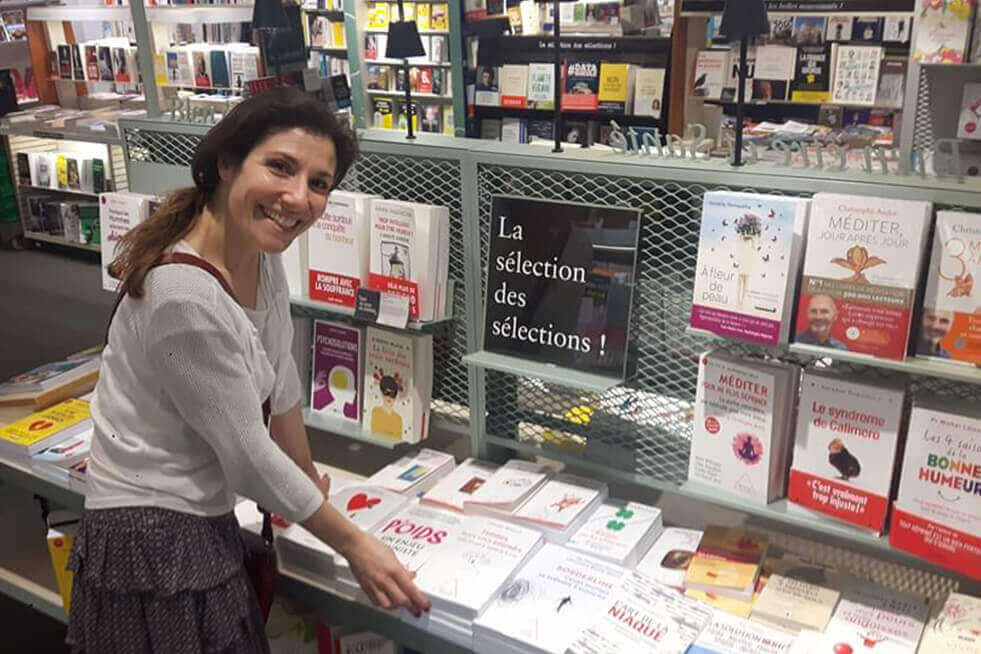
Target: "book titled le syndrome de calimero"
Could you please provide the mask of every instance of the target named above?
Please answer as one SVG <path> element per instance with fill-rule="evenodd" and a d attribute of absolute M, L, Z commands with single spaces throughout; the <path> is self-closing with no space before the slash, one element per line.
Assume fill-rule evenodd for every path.
<path fill-rule="evenodd" d="M 372 433 L 399 441 L 413 443 L 425 439 L 428 434 L 433 375 L 432 368 L 432 334 L 406 334 L 370 327 L 366 334 L 362 425 Z"/>
<path fill-rule="evenodd" d="M 890 542 L 893 546 L 976 579 L 981 579 L 981 444 L 981 413 L 968 402 L 952 402 L 924 396 L 918 398 L 911 411 L 901 478 L 890 524 Z"/>
<path fill-rule="evenodd" d="M 383 292 L 409 297 L 409 316 L 410 320 L 431 321 L 444 317 L 447 311 L 446 294 L 449 254 L 449 211 L 447 207 L 389 200 L 372 200 L 371 206 L 370 259 L 369 288 Z"/>
<path fill-rule="evenodd" d="M 809 201 L 804 199 L 723 191 L 715 191 L 704 194 L 691 317 L 691 327 L 708 330 L 725 337 L 773 347 L 788 340 L 793 303 L 808 217 Z"/>
<path fill-rule="evenodd" d="M 808 369 L 803 376 L 793 459 L 787 497 L 794 503 L 878 533 L 884 530 L 898 452 L 906 389 L 901 382 L 882 379 L 864 380 Z"/>
<path fill-rule="evenodd" d="M 798 343 L 843 350 L 897 360 L 904 359 L 910 330 L 912 309 L 931 212 L 930 202 L 817 193 L 812 200 L 794 340 Z"/>

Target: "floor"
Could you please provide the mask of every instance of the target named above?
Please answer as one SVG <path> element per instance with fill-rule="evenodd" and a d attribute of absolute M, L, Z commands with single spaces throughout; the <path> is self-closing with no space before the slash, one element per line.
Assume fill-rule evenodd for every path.
<path fill-rule="evenodd" d="M 102 342 L 106 322 L 114 296 L 102 290 L 98 255 L 46 245 L 25 251 L 0 249 L 0 302 L 3 318 L 0 323 L 0 381 L 22 371 Z M 19 526 L 14 538 L 0 536 L 0 565 L 11 567 L 21 566 L 20 574 L 54 588 L 54 581 L 47 555 L 24 554 L 24 543 L 42 541 L 43 529 L 40 522 L 33 523 L 34 508 L 30 494 L 15 488 L 5 487 L 0 481 L 0 524 Z M 2 651 L 12 653 L 53 654 L 68 651 L 63 644 L 66 626 L 0 594 L 0 636 L 3 640 Z M 310 431 L 310 437 L 315 459 L 363 474 L 369 474 L 394 458 L 392 451 L 370 446 L 363 446 L 319 431 Z M 435 433 L 430 438 L 431 445 L 463 457 L 468 454 L 469 443 L 452 435 Z"/>

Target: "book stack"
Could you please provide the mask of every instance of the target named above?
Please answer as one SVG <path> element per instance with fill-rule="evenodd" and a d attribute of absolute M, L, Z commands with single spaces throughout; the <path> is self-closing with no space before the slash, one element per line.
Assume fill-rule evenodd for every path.
<path fill-rule="evenodd" d="M 877 533 L 884 531 L 894 477 L 893 470 L 900 452 L 899 444 L 905 399 L 905 385 L 899 380 L 864 380 L 853 375 L 845 376 L 810 368 L 804 371 L 801 386 L 801 401 L 788 492 L 789 501 Z"/>
<path fill-rule="evenodd" d="M 932 255 L 927 274 L 927 281 L 915 350 L 918 357 L 981 365 L 981 316 L 976 311 L 979 301 L 973 290 L 973 281 L 981 278 L 981 258 L 970 254 L 981 251 L 981 215 L 954 211 L 937 211 Z"/>
<path fill-rule="evenodd" d="M 452 455 L 423 447 L 416 455 L 403 457 L 397 461 L 386 466 L 368 478 L 365 482 L 366 486 L 376 487 L 390 490 L 408 497 L 414 497 L 429 490 L 454 469 L 455 463 Z"/>
<path fill-rule="evenodd" d="M 399 442 L 416 443 L 428 436 L 433 377 L 433 334 L 407 334 L 368 326 L 365 341 L 362 425 L 374 435 L 387 437 Z"/>
<path fill-rule="evenodd" d="M 103 245 L 101 249 L 102 273 L 102 286 L 104 290 L 113 292 L 117 290 L 119 281 L 109 275 L 108 267 L 115 260 L 118 243 L 128 231 L 148 218 L 150 214 L 150 203 L 155 200 L 155 196 L 126 192 L 103 193 L 100 197 L 99 227 Z"/>
<path fill-rule="evenodd" d="M 395 513 L 375 531 L 375 536 L 391 549 L 401 564 L 414 575 L 424 568 L 436 553 L 448 549 L 468 518 L 457 514 L 423 506 L 414 501 L 404 509 Z"/>
<path fill-rule="evenodd" d="M 810 629 L 824 631 L 839 599 L 840 591 L 833 587 L 834 584 L 823 585 L 802 579 L 803 575 L 790 576 L 792 572 L 785 574 L 772 573 L 752 608 L 752 619 L 767 625 L 797 634 L 801 629 Z"/>
<path fill-rule="evenodd" d="M 565 543 L 580 528 L 600 504 L 606 499 L 608 492 L 606 484 L 589 479 L 567 474 L 561 474 L 549 480 L 509 515 L 495 516 L 506 518 L 543 532 L 550 542 Z M 474 513 L 481 513 L 483 509 L 474 507 Z"/>
<path fill-rule="evenodd" d="M 800 368 L 793 364 L 762 362 L 733 357 L 719 351 L 709 351 L 700 357 L 696 393 L 694 426 L 689 467 L 689 480 L 704 484 L 763 505 L 783 496 L 792 446 Z"/>
<path fill-rule="evenodd" d="M 849 578 L 849 583 L 844 587 L 837 607 L 825 630 L 838 643 L 846 643 L 854 654 L 885 654 L 916 651 L 931 610 L 926 597 L 903 594 L 872 583 L 860 583 L 856 578 Z"/>
<path fill-rule="evenodd" d="M 316 222 L 307 233 L 309 293 L 311 299 L 347 308 L 354 308 L 358 287 L 367 286 L 370 266 L 370 202 L 379 196 L 347 191 L 335 190 L 330 193 L 325 213 Z"/>
<path fill-rule="evenodd" d="M 939 613 L 925 629 L 919 651 L 923 654 L 938 652 L 976 652 L 981 650 L 981 599 L 960 593 L 951 593 Z"/>
<path fill-rule="evenodd" d="M 42 475 L 52 477 L 64 484 L 68 484 L 73 480 L 84 484 L 94 430 L 90 421 L 86 421 L 87 426 L 73 436 L 57 444 L 40 451 L 32 457 L 33 467 Z"/>
<path fill-rule="evenodd" d="M 919 279 L 921 262 L 931 215 L 931 203 L 926 202 L 817 193 L 812 200 L 798 308 L 795 342 L 899 360 L 904 359 L 909 336 L 913 297 Z"/>
<path fill-rule="evenodd" d="M 685 587 L 685 575 L 703 535 L 703 531 L 668 526 L 637 565 L 637 569 L 650 577 L 658 583 L 678 589 Z"/>
<path fill-rule="evenodd" d="M 705 531 L 685 574 L 684 589 L 692 589 L 745 601 L 750 600 L 754 592 L 768 544 L 768 538 L 764 535 L 736 528 L 709 526 Z"/>
<path fill-rule="evenodd" d="M 712 611 L 698 602 L 678 594 L 672 589 L 659 584 L 642 572 L 632 571 L 626 575 L 620 585 L 592 616 L 586 628 L 566 650 L 566 654 L 595 654 L 615 652 L 658 652 L 684 654 L 712 619 Z"/>
<path fill-rule="evenodd" d="M 542 545 L 543 537 L 540 532 L 514 524 L 482 517 L 467 517 L 456 532 L 447 547 L 439 549 L 421 569 L 417 569 L 414 581 L 432 603 L 432 610 L 417 620 L 403 613 L 407 620 L 424 626 L 430 632 L 448 639 L 468 649 L 472 643 L 472 622 L 481 615 L 501 589 Z"/>
<path fill-rule="evenodd" d="M 977 445 L 981 436 L 981 411 L 965 402 L 954 402 L 925 396 L 918 397 L 911 411 L 898 494 L 894 503 L 889 532 L 890 542 L 893 546 L 945 567 L 950 568 L 977 579 L 981 570 L 981 481 L 978 477 L 981 466 L 981 451 Z"/>
<path fill-rule="evenodd" d="M 642 557 L 660 536 L 664 528 L 660 509 L 637 502 L 624 502 L 608 501 L 596 510 L 569 539 L 567 547 L 628 568 L 635 568 Z"/>
<path fill-rule="evenodd" d="M 71 398 L 0 428 L 0 453 L 18 456 L 33 456 L 43 450 L 64 442 L 91 428 L 92 424 L 89 412 L 89 402 L 79 399 Z"/>
<path fill-rule="evenodd" d="M 758 623 L 717 610 L 709 624 L 700 634 L 686 654 L 780 654 L 788 650 L 795 638 L 791 635 Z"/>
<path fill-rule="evenodd" d="M 552 654 L 564 652 L 581 629 L 584 621 L 592 617 L 628 571 L 624 568 L 553 544 L 545 544 L 496 596 L 488 608 L 473 624 L 473 650 L 479 654 Z"/>
<path fill-rule="evenodd" d="M 311 411 L 360 424 L 362 391 L 362 382 L 364 374 L 364 349 L 365 333 L 363 329 L 344 323 L 314 320 L 314 328 L 310 407 Z"/>
<path fill-rule="evenodd" d="M 369 288 L 380 291 L 408 297 L 410 305 L 409 315 L 411 320 L 430 321 L 441 319 L 447 315 L 447 285 L 449 253 L 449 211 L 446 207 L 388 200 L 372 200 L 371 208 Z"/>
<path fill-rule="evenodd" d="M 539 490 L 552 475 L 550 468 L 525 461 L 515 459 L 507 462 L 492 475 L 470 497 L 463 502 L 464 512 L 468 514 L 481 514 L 493 516 L 512 513 Z"/>
<path fill-rule="evenodd" d="M 455 511 L 462 514 L 464 510 L 464 502 L 470 498 L 498 469 L 497 465 L 472 458 L 468 458 L 437 483 L 420 498 L 420 504 Z"/>
<path fill-rule="evenodd" d="M 810 202 L 806 199 L 725 191 L 705 192 L 703 202 L 691 320 L 692 327 L 708 330 L 727 338 L 771 346 L 786 343 L 790 332 L 793 301 L 800 270 Z"/>
<path fill-rule="evenodd" d="M 71 357 L 63 361 L 44 364 L 26 372 L 14 376 L 0 384 L 0 406 L 29 406 L 35 409 L 43 409 L 57 402 L 91 390 L 98 380 L 101 357 L 97 355 Z"/>

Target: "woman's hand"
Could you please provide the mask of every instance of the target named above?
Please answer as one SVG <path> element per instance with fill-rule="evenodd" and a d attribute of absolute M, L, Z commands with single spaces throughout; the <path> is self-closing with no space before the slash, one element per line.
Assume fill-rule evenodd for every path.
<path fill-rule="evenodd" d="M 318 473 L 314 471 L 312 478 L 315 483 L 322 493 L 325 499 L 329 499 L 330 489 L 330 478 L 328 473 L 318 477 Z"/>
<path fill-rule="evenodd" d="M 375 537 L 362 531 L 342 553 L 348 561 L 355 577 L 372 602 L 383 609 L 406 608 L 417 617 L 430 609 L 431 604 L 419 590 L 413 582 L 410 574 L 398 560 L 390 549 Z"/>

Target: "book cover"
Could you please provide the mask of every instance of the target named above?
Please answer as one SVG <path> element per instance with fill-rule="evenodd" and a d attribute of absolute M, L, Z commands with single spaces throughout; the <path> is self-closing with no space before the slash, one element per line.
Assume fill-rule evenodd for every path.
<path fill-rule="evenodd" d="M 476 76 L 475 99 L 475 104 L 479 106 L 500 106 L 500 89 L 498 77 L 499 73 L 498 69 L 492 66 L 478 66 Z"/>
<path fill-rule="evenodd" d="M 882 57 L 882 48 L 877 46 L 843 45 L 835 44 L 833 83 L 831 101 L 835 103 L 854 105 L 873 105 L 875 100 Z"/>
<path fill-rule="evenodd" d="M 430 4 L 426 2 L 420 2 L 416 4 L 415 11 L 415 20 L 419 31 L 431 30 Z"/>
<path fill-rule="evenodd" d="M 794 640 L 794 636 L 758 623 L 720 611 L 716 611 L 710 623 L 701 633 L 686 654 L 781 654 L 789 651 Z"/>
<path fill-rule="evenodd" d="M 722 90 L 728 77 L 730 50 L 700 50 L 697 55 L 695 65 L 695 70 L 693 75 L 692 96 L 707 99 L 721 99 Z"/>
<path fill-rule="evenodd" d="M 385 58 L 387 46 L 387 34 L 369 33 L 364 35 L 365 45 L 365 60 L 376 60 Z"/>
<path fill-rule="evenodd" d="M 446 288 L 448 273 L 449 211 L 447 207 L 389 200 L 373 200 L 371 207 L 369 288 L 408 297 L 410 303 L 409 320 L 430 321 L 444 317 L 446 310 Z"/>
<path fill-rule="evenodd" d="M 752 609 L 752 617 L 795 631 L 805 627 L 823 632 L 837 604 L 840 593 L 837 589 L 791 576 L 777 573 L 770 575 Z"/>
<path fill-rule="evenodd" d="M 379 540 L 391 549 L 401 564 L 411 573 L 416 574 L 438 551 L 448 548 L 459 532 L 466 518 L 460 515 L 412 503 L 406 508 L 395 513 L 376 530 L 375 535 Z"/>
<path fill-rule="evenodd" d="M 912 57 L 914 61 L 925 63 L 959 64 L 964 62 L 970 35 L 974 10 L 974 2 L 966 2 L 935 3 L 922 2 L 915 17 L 916 31 L 913 43 Z"/>
<path fill-rule="evenodd" d="M 564 652 L 586 621 L 593 617 L 627 572 L 625 568 L 552 544 L 545 544 L 498 594 L 484 613 L 473 623 L 474 647 L 477 651 L 502 651 L 501 643 L 508 645 L 510 651 Z"/>
<path fill-rule="evenodd" d="M 602 62 L 600 66 L 600 78 L 598 98 L 598 106 L 600 110 L 617 113 L 625 113 L 633 104 L 635 73 L 635 67 L 625 63 Z"/>
<path fill-rule="evenodd" d="M 843 15 L 828 16 L 826 35 L 826 41 L 850 41 L 852 33 L 852 17 Z"/>
<path fill-rule="evenodd" d="M 368 5 L 367 28 L 377 30 L 387 30 L 389 21 L 389 4 L 384 2 L 376 2 Z"/>
<path fill-rule="evenodd" d="M 341 21 L 329 22 L 329 38 L 330 46 L 334 48 L 346 48 L 345 24 Z"/>
<path fill-rule="evenodd" d="M 57 55 L 59 74 L 60 79 L 72 80 L 72 70 L 71 49 L 70 45 L 57 45 Z"/>
<path fill-rule="evenodd" d="M 372 123 L 373 127 L 383 129 L 393 129 L 393 104 L 391 99 L 381 98 L 371 98 L 372 114 Z"/>
<path fill-rule="evenodd" d="M 883 39 L 883 17 L 876 17 L 860 16 L 853 19 L 851 40 L 855 42 L 881 42 Z"/>
<path fill-rule="evenodd" d="M 232 87 L 236 89 L 241 89 L 247 81 L 253 80 L 258 78 L 258 48 L 242 48 L 229 51 L 229 69 Z"/>
<path fill-rule="evenodd" d="M 798 48 L 795 74 L 791 87 L 791 100 L 795 102 L 802 102 L 821 103 L 830 101 L 830 60 L 829 49 L 824 46 L 807 46 Z"/>
<path fill-rule="evenodd" d="M 422 131 L 433 133 L 441 133 L 443 129 L 442 122 L 442 111 L 440 105 L 431 104 L 421 105 Z"/>
<path fill-rule="evenodd" d="M 564 82 L 562 98 L 562 111 L 596 111 L 598 107 L 599 75 L 599 64 L 593 61 L 566 59 L 564 65 Z"/>
<path fill-rule="evenodd" d="M 637 569 L 643 572 L 659 583 L 679 589 L 684 586 L 685 575 L 703 534 L 701 530 L 696 530 L 667 527 L 638 565 Z"/>
<path fill-rule="evenodd" d="M 149 217 L 149 203 L 151 196 L 127 192 L 103 193 L 99 199 L 100 210 L 99 217 L 100 232 L 103 245 L 101 249 L 102 265 L 102 285 L 104 290 L 115 292 L 119 282 L 109 275 L 108 268 L 116 256 L 116 247 L 124 235 L 133 227 Z"/>
<path fill-rule="evenodd" d="M 518 118 L 503 118 L 501 122 L 501 141 L 511 143 L 522 143 L 526 142 L 526 120 Z"/>
<path fill-rule="evenodd" d="M 563 531 L 582 518 L 586 512 L 591 511 L 597 502 L 601 502 L 606 497 L 608 490 L 606 485 L 589 479 L 566 474 L 562 474 L 549 480 L 514 512 L 514 519 L 521 522 L 536 524 Z"/>
<path fill-rule="evenodd" d="M 981 249 L 981 215 L 951 211 L 937 211 L 931 258 L 927 274 L 927 281 L 916 341 L 916 356 L 981 365 L 981 316 L 977 312 L 979 294 L 974 293 L 973 283 L 974 277 L 981 277 L 981 258 L 977 254 Z"/>
<path fill-rule="evenodd" d="M 810 203 L 805 199 L 724 191 L 712 191 L 704 194 L 690 325 L 731 338 L 769 346 L 788 342 L 793 300 L 800 268 Z"/>
<path fill-rule="evenodd" d="M 798 369 L 794 366 L 739 359 L 717 351 L 710 351 L 700 356 L 688 479 L 716 488 L 723 493 L 738 495 L 756 504 L 767 504 L 782 495 L 782 477 L 779 470 L 786 465 L 792 433 L 792 406 L 796 398 L 785 389 L 797 386 Z"/>
<path fill-rule="evenodd" d="M 981 131 L 979 127 L 981 123 L 981 83 L 966 82 L 963 87 L 960 113 L 958 123 L 957 138 L 973 140 L 981 140 Z"/>
<path fill-rule="evenodd" d="M 907 73 L 907 61 L 903 59 L 884 59 L 881 64 L 879 81 L 875 99 L 875 106 L 885 108 L 901 108 L 904 100 L 905 88 Z"/>
<path fill-rule="evenodd" d="M 501 107 L 516 108 L 524 108 L 527 103 L 529 69 L 527 65 L 503 65 L 501 69 L 500 100 Z"/>
<path fill-rule="evenodd" d="M 407 495 L 416 495 L 419 487 L 431 488 L 441 479 L 452 471 L 454 464 L 454 459 L 452 455 L 423 447 L 415 456 L 402 457 L 397 461 L 384 467 L 366 480 L 364 484 L 368 486 L 384 488 Z"/>
<path fill-rule="evenodd" d="M 817 193 L 812 199 L 805 256 L 798 303 L 795 342 L 899 360 L 904 359 L 910 332 L 911 313 L 932 206 L 926 202 Z"/>
<path fill-rule="evenodd" d="M 496 471 L 480 488 L 475 491 L 470 499 L 464 501 L 464 510 L 469 513 L 474 505 L 490 506 L 507 511 L 513 510 L 542 486 L 550 475 L 549 469 L 530 462 L 515 460 L 510 461 Z"/>
<path fill-rule="evenodd" d="M 72 44 L 71 47 L 72 75 L 76 81 L 85 80 L 85 69 L 83 62 L 80 46 L 77 44 Z"/>
<path fill-rule="evenodd" d="M 981 418 L 976 409 L 961 402 L 955 404 L 934 398 L 920 397 L 911 411 L 897 499 L 894 503 L 890 527 L 890 542 L 893 546 L 976 579 L 981 579 L 981 481 L 978 477 L 981 472 Z"/>
<path fill-rule="evenodd" d="M 947 652 L 951 654 L 966 654 L 981 651 L 981 599 L 960 593 L 950 593 L 939 613 L 925 629 L 919 651 L 923 654 L 934 652 Z"/>
<path fill-rule="evenodd" d="M 605 503 L 594 512 L 571 537 L 566 547 L 627 567 L 635 567 L 637 557 L 643 554 L 643 545 L 660 532 L 662 521 L 660 509 L 637 502 Z"/>
<path fill-rule="evenodd" d="M 97 51 L 97 45 L 85 44 L 84 49 L 85 79 L 92 81 L 99 81 L 100 79 Z"/>
<path fill-rule="evenodd" d="M 57 585 L 64 609 L 66 613 L 70 612 L 71 590 L 74 576 L 74 572 L 67 567 L 77 533 L 78 523 L 77 518 L 75 521 L 55 527 L 49 528 L 46 535 L 46 540 Z"/>
<path fill-rule="evenodd" d="M 431 5 L 430 25 L 430 29 L 434 31 L 445 31 L 449 30 L 448 4 L 444 3 L 435 3 Z"/>
<path fill-rule="evenodd" d="M 119 83 L 129 83 L 133 82 L 132 73 L 129 68 L 126 55 L 127 48 L 121 47 L 111 47 L 114 76 L 114 80 Z"/>
<path fill-rule="evenodd" d="M 362 329 L 342 323 L 314 320 L 313 365 L 310 406 L 312 411 L 333 416 L 360 423 L 360 402 L 362 395 L 363 364 L 364 360 L 362 352 L 364 333 Z"/>
<path fill-rule="evenodd" d="M 405 509 L 409 499 L 401 494 L 381 488 L 359 485 L 347 487 L 330 495 L 329 502 L 335 509 L 364 531 L 373 532 L 396 513 Z"/>
<path fill-rule="evenodd" d="M 883 532 L 892 486 L 894 464 L 898 454 L 906 388 L 900 383 L 888 380 L 862 381 L 809 369 L 804 372 L 801 384 L 801 397 L 788 494 L 790 501 L 878 533 Z"/>
<path fill-rule="evenodd" d="M 57 154 L 55 157 L 55 175 L 58 189 L 68 189 L 68 158 L 63 154 Z"/>
<path fill-rule="evenodd" d="M 654 583 L 653 579 L 638 571 L 629 573 L 587 624 L 586 628 L 566 650 L 566 654 L 608 654 L 612 652 L 633 652 L 648 651 L 669 654 L 684 654 L 713 617 L 711 609 L 664 586 Z"/>
<path fill-rule="evenodd" d="M 824 16 L 795 16 L 792 35 L 792 44 L 799 46 L 824 46 L 828 18 Z"/>
<path fill-rule="evenodd" d="M 468 458 L 442 479 L 419 500 L 422 505 L 431 505 L 441 508 L 453 510 L 462 513 L 464 509 L 463 503 L 473 495 L 490 477 L 498 469 L 498 465 L 471 458 Z"/>
<path fill-rule="evenodd" d="M 555 92 L 554 64 L 532 63 L 528 65 L 528 81 L 527 108 L 550 110 L 554 108 Z"/>
<path fill-rule="evenodd" d="M 0 449 L 13 453 L 32 455 L 43 449 L 56 445 L 72 437 L 89 426 L 89 402 L 72 398 L 39 412 L 33 413 L 21 419 L 0 428 Z"/>
<path fill-rule="evenodd" d="M 97 357 L 86 359 L 68 360 L 44 364 L 28 371 L 15 375 L 6 381 L 0 384 L 0 396 L 24 393 L 39 393 L 58 387 L 82 377 L 98 372 L 100 359 Z"/>
<path fill-rule="evenodd" d="M 99 79 L 102 81 L 115 81 L 115 76 L 113 66 L 113 60 L 111 51 L 108 46 L 98 46 L 98 55 Z"/>
<path fill-rule="evenodd" d="M 370 266 L 370 204 L 377 196 L 354 192 L 335 190 L 329 196 L 325 212 L 309 230 L 307 239 L 309 274 L 309 292 L 311 299 L 349 308 L 354 308 L 358 289 L 367 285 Z"/>
<path fill-rule="evenodd" d="M 910 40 L 911 31 L 913 20 L 908 16 L 900 15 L 898 16 L 886 16 L 883 20 L 883 26 L 882 39 L 884 42 L 905 43 Z"/>
<path fill-rule="evenodd" d="M 643 68 L 638 68 L 635 75 L 632 114 L 640 116 L 650 116 L 656 118 L 661 118 L 664 87 L 665 69 Z"/>
<path fill-rule="evenodd" d="M 427 563 L 417 570 L 414 580 L 419 588 L 433 603 L 434 610 L 443 610 L 468 621 L 477 619 L 501 588 L 542 544 L 543 537 L 540 532 L 516 524 L 480 517 L 468 517 L 462 522 L 448 546 L 439 550 Z"/>
<path fill-rule="evenodd" d="M 915 651 L 923 633 L 930 611 L 930 603 L 926 597 L 900 593 L 880 585 L 860 582 L 854 578 L 843 590 L 837 606 L 826 628 L 827 633 L 833 636 L 836 642 L 846 642 L 854 654 L 897 654 Z"/>
<path fill-rule="evenodd" d="M 216 49 L 209 52 L 212 75 L 212 86 L 219 88 L 231 88 L 231 81 L 229 77 L 228 62 L 226 51 Z"/>
<path fill-rule="evenodd" d="M 432 389 L 432 334 L 410 335 L 369 327 L 366 336 L 362 424 L 374 434 L 389 437 L 396 441 L 414 443 L 427 438 L 429 425 L 429 411 Z"/>
<path fill-rule="evenodd" d="M 756 47 L 756 52 L 753 77 L 753 100 L 785 100 L 789 98 L 789 85 L 794 78 L 797 61 L 797 48 L 783 45 L 764 45 Z"/>
<path fill-rule="evenodd" d="M 684 587 L 699 590 L 708 590 L 740 599 L 749 599 L 752 595 L 769 539 L 763 534 L 735 528 L 707 526 L 685 574 Z"/>
<path fill-rule="evenodd" d="M 366 84 L 366 88 L 370 90 L 382 90 L 386 91 L 390 90 L 391 85 L 390 70 L 390 66 L 378 65 L 368 65 L 365 72 Z"/>

